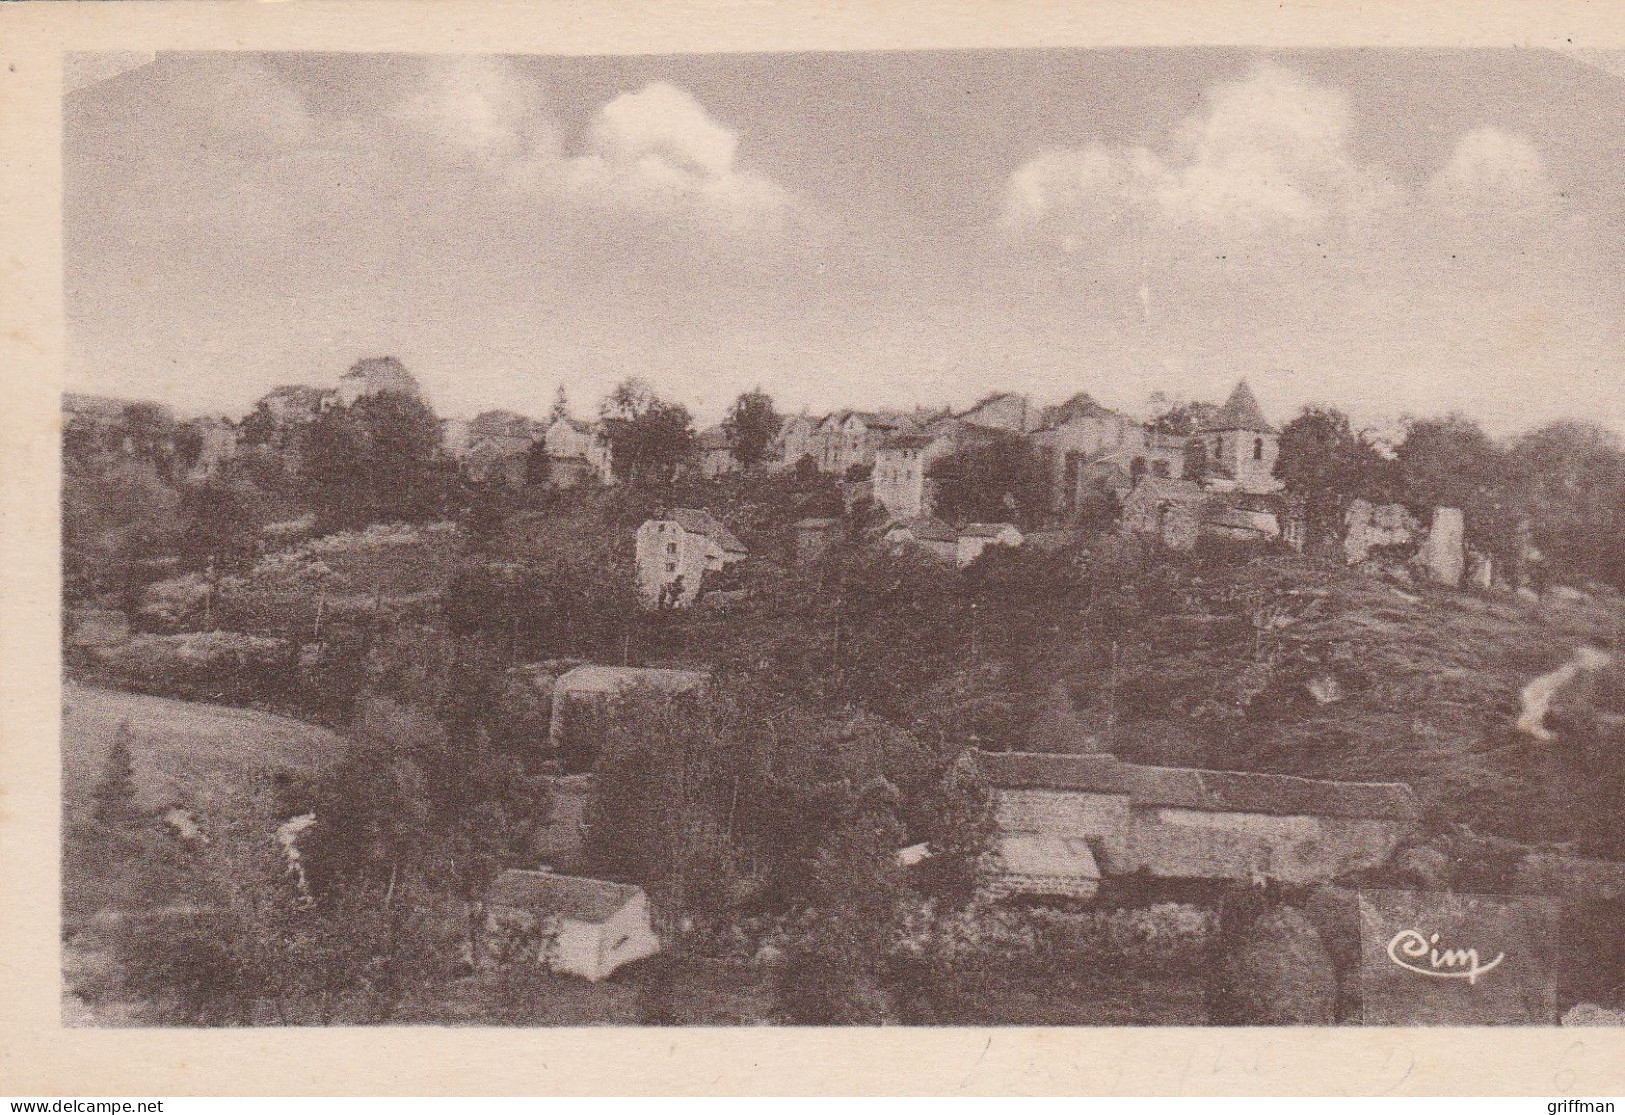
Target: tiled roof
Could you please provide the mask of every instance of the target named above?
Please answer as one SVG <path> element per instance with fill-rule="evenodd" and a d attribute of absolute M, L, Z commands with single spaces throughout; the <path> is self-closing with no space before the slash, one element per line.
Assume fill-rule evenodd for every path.
<path fill-rule="evenodd" d="M 1413 821 L 1421 815 L 1412 788 L 1402 783 L 1362 783 L 1316 780 L 1283 775 L 1144 766 L 1124 763 L 1109 755 L 1077 755 L 977 752 L 974 759 L 991 787 L 1009 789 L 1042 789 L 1128 795 L 1133 804 L 1206 811 L 1400 820 Z"/>
<path fill-rule="evenodd" d="M 1102 793 L 1126 793 L 1121 769 L 1125 764 L 1110 754 L 1057 754 L 1030 752 L 994 752 L 976 751 L 973 756 L 977 767 L 990 786 L 1006 789 L 1044 789 Z"/>
<path fill-rule="evenodd" d="M 1129 794 L 1135 803 L 1207 811 L 1411 820 L 1419 817 L 1419 807 L 1410 786 L 1398 783 L 1360 783 L 1317 780 L 1284 775 L 1125 765 L 1125 778 Z"/>
<path fill-rule="evenodd" d="M 1043 412 L 1041 428 L 1048 429 L 1063 425 L 1080 418 L 1090 417 L 1109 418 L 1122 416 L 1103 406 L 1086 392 L 1080 392 L 1061 403 L 1047 408 Z"/>
<path fill-rule="evenodd" d="M 834 526 L 839 521 L 834 518 L 815 518 L 800 519 L 792 525 L 794 530 L 825 530 Z"/>
<path fill-rule="evenodd" d="M 1133 498 L 1167 500 L 1182 502 L 1200 502 L 1206 499 L 1209 494 L 1198 484 L 1192 481 L 1180 479 L 1167 479 L 1146 475 L 1141 477 L 1133 492 Z"/>
<path fill-rule="evenodd" d="M 344 374 L 343 379 L 359 378 L 364 382 L 369 393 L 388 391 L 417 395 L 419 387 L 417 382 L 396 357 L 372 357 L 359 360 Z"/>
<path fill-rule="evenodd" d="M 704 686 L 709 676 L 702 671 L 588 664 L 573 668 L 558 677 L 555 687 L 555 694 L 604 693 L 612 694 L 641 689 L 665 692 L 685 692 Z"/>
<path fill-rule="evenodd" d="M 668 512 L 667 518 L 675 522 L 687 532 L 701 534 L 713 540 L 726 551 L 738 553 L 748 553 L 747 547 L 733 534 L 729 528 L 708 511 L 702 509 L 678 508 Z"/>
<path fill-rule="evenodd" d="M 587 878 L 559 875 L 550 872 L 510 869 L 501 873 L 491 884 L 485 894 L 485 903 L 591 923 L 601 923 L 615 914 L 642 892 L 637 886 Z"/>
<path fill-rule="evenodd" d="M 1205 432 L 1235 431 L 1262 432 L 1276 432 L 1265 417 L 1259 403 L 1244 378 L 1238 384 L 1223 407 L 1201 424 L 1201 430 Z"/>
<path fill-rule="evenodd" d="M 917 541 L 957 542 L 958 532 L 940 520 L 927 516 L 893 522 L 887 528 L 887 532 L 905 530 Z"/>

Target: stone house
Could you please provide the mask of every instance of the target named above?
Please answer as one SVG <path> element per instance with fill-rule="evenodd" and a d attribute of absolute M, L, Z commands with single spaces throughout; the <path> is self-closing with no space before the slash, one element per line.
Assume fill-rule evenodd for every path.
<path fill-rule="evenodd" d="M 1384 863 L 1421 820 L 1418 803 L 1407 785 L 1321 781 L 1290 776 L 1145 766 L 1123 762 L 1110 755 L 973 752 L 971 757 L 992 795 L 999 866 L 989 887 L 996 893 L 1089 897 L 1105 878 L 1136 874 L 1164 880 L 1276 881 L 1287 884 L 1318 883 Z"/>
<path fill-rule="evenodd" d="M 871 476 L 872 498 L 892 516 L 901 519 L 916 518 L 929 512 L 929 481 L 926 475 L 931 447 L 941 440 L 924 433 L 897 433 L 889 436 L 877 447 Z"/>
<path fill-rule="evenodd" d="M 1184 551 L 1194 548 L 1201 534 L 1203 515 L 1209 501 L 1208 493 L 1198 484 L 1187 480 L 1168 480 L 1146 477 L 1136 484 L 1123 501 L 1119 523 L 1124 532 L 1154 538 L 1169 549 Z"/>
<path fill-rule="evenodd" d="M 1122 459 L 1119 470 L 1127 477 L 1132 471 L 1129 463 L 1135 453 L 1143 453 L 1146 437 L 1145 428 L 1130 418 L 1102 406 L 1086 393 L 1081 393 L 1060 404 L 1044 411 L 1041 424 L 1031 435 L 1031 443 L 1043 461 L 1050 478 L 1051 510 L 1065 515 L 1084 503 L 1106 473 L 1089 467 L 1093 463 Z"/>
<path fill-rule="evenodd" d="M 830 414 L 820 422 L 815 434 L 817 464 L 821 471 L 843 477 L 853 467 L 869 468 L 874 464 L 876 450 L 889 435 L 898 431 L 902 423 L 900 418 L 875 412 L 846 410 Z"/>
<path fill-rule="evenodd" d="M 1364 499 L 1354 499 L 1345 512 L 1343 546 L 1345 559 L 1349 565 L 1357 565 L 1365 561 L 1373 549 L 1414 545 L 1422 530 L 1421 525 L 1404 506 L 1397 504 L 1375 505 Z"/>
<path fill-rule="evenodd" d="M 622 965 L 657 954 L 661 944 L 653 927 L 649 901 L 642 888 L 628 884 L 510 868 L 498 875 L 485 892 L 485 965 L 534 962 L 556 972 L 575 975 L 590 981 L 603 980 Z"/>
<path fill-rule="evenodd" d="M 1020 546 L 1024 535 L 1012 524 L 968 524 L 962 528 L 955 528 L 933 517 L 922 516 L 889 524 L 881 538 L 887 546 L 918 548 L 942 560 L 963 568 L 980 557 L 987 547 L 997 545 Z"/>
<path fill-rule="evenodd" d="M 743 467 L 734 452 L 732 441 L 726 429 L 719 424 L 701 431 L 696 435 L 695 448 L 700 473 L 703 478 L 710 479 L 738 471 Z"/>
<path fill-rule="evenodd" d="M 785 418 L 781 423 L 773 444 L 770 467 L 775 470 L 795 468 L 803 458 L 811 458 L 816 464 L 819 460 L 821 447 L 818 442 L 818 432 L 822 419 L 804 413 Z"/>
<path fill-rule="evenodd" d="M 636 561 L 639 592 L 647 608 L 690 607 L 702 593 L 706 574 L 724 570 L 748 556 L 748 549 L 721 521 L 706 510 L 674 509 L 665 518 L 646 520 L 636 533 Z"/>
<path fill-rule="evenodd" d="M 608 486 L 615 483 L 611 447 L 601 427 L 565 416 L 557 419 L 550 424 L 543 435 L 549 462 L 549 484 L 555 488 L 570 488 L 594 482 Z"/>

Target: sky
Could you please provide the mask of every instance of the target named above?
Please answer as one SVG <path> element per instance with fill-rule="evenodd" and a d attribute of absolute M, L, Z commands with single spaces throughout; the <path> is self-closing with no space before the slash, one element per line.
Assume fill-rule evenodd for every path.
<path fill-rule="evenodd" d="M 498 406 L 543 415 L 560 384 L 583 415 L 617 382 L 635 374 L 712 422 L 738 392 L 761 385 L 783 409 L 968 404 L 994 390 L 1019 390 L 1051 403 L 1081 391 L 1133 412 L 1151 395 L 1218 401 L 1244 376 L 1277 422 L 1311 402 L 1343 407 L 1365 425 L 1460 410 L 1500 435 L 1570 416 L 1625 430 L 1625 72 L 1621 57 L 1517 51 L 1163 49 L 582 57 L 193 53 L 71 59 L 63 116 L 68 389 L 162 400 L 184 413 L 241 414 L 278 383 L 330 384 L 360 356 L 395 355 L 418 377 L 439 414 L 469 416 Z"/>

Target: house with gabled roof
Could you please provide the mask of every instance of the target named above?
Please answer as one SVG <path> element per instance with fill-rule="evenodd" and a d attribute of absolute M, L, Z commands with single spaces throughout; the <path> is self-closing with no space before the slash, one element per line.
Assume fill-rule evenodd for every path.
<path fill-rule="evenodd" d="M 1087 897 L 1104 880 L 1129 874 L 1164 880 L 1275 881 L 1293 885 L 1320 882 L 1383 864 L 1420 821 L 1420 808 L 1409 786 L 1397 783 L 1351 783 L 1272 774 L 1156 767 L 1123 762 L 1108 754 L 1053 754 L 976 751 L 970 758 L 991 793 L 1001 865 L 989 886 L 997 893 Z"/>
<path fill-rule="evenodd" d="M 485 891 L 484 964 L 533 963 L 592 981 L 603 980 L 623 965 L 656 954 L 660 948 L 646 892 L 634 885 L 532 870 L 510 869 L 500 873 Z"/>
<path fill-rule="evenodd" d="M 707 510 L 680 508 L 669 511 L 663 518 L 646 520 L 639 528 L 636 537 L 636 557 L 638 585 L 645 606 L 650 608 L 689 607 L 700 597 L 707 573 L 718 573 L 747 558 L 748 549 L 727 526 Z"/>
<path fill-rule="evenodd" d="M 559 417 L 548 425 L 543 435 L 549 466 L 549 485 L 555 488 L 569 488 L 593 482 L 609 486 L 615 482 L 612 448 L 601 426 L 566 416 Z"/>

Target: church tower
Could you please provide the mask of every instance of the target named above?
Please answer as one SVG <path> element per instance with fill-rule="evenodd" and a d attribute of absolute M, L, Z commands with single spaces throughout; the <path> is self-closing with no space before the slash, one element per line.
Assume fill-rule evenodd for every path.
<path fill-rule="evenodd" d="M 1234 481 L 1238 490 L 1258 494 L 1277 491 L 1282 486 L 1272 473 L 1279 451 L 1279 432 L 1267 421 L 1255 396 L 1244 378 L 1237 385 L 1224 405 L 1203 423 L 1194 437 L 1202 443 L 1203 455 L 1214 473 Z"/>

